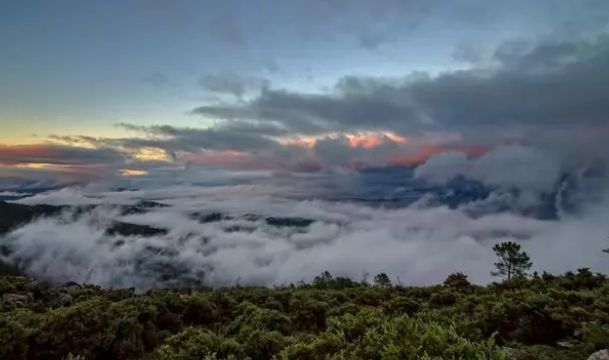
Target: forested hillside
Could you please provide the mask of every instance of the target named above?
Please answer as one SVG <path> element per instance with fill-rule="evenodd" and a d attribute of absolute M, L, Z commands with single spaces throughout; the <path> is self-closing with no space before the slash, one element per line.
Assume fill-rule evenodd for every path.
<path fill-rule="evenodd" d="M 528 279 L 521 277 L 483 287 L 471 285 L 464 274 L 451 274 L 443 285 L 424 287 L 395 286 L 385 274 L 376 275 L 372 285 L 323 273 L 311 283 L 272 288 L 237 287 L 218 289 L 157 290 L 137 295 L 133 289 L 115 290 L 71 283 L 56 287 L 44 285 L 26 277 L 0 276 L 0 358 L 6 359 L 393 359 L 586 359 L 595 351 L 609 347 L 609 282 L 604 276 L 581 270 L 559 276 L 545 274 Z"/>

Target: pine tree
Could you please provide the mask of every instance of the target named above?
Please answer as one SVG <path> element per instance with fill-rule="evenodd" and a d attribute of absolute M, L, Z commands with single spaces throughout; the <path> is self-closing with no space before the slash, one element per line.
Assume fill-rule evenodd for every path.
<path fill-rule="evenodd" d="M 493 248 L 494 251 L 499 258 L 499 261 L 494 264 L 497 270 L 490 273 L 494 276 L 504 276 L 508 282 L 516 276 L 525 275 L 527 270 L 528 270 L 532 267 L 532 263 L 526 252 L 522 251 L 520 245 L 514 242 L 503 242 L 499 244 L 496 244 Z"/>
<path fill-rule="evenodd" d="M 384 288 L 391 287 L 391 281 L 388 275 L 384 273 L 379 273 L 381 274 L 377 274 L 374 278 L 374 282 L 376 286 L 382 287 Z"/>
<path fill-rule="evenodd" d="M 444 286 L 452 287 L 454 288 L 461 289 L 469 287 L 471 285 L 469 281 L 467 279 L 467 275 L 461 272 L 457 272 L 449 275 L 444 282 Z"/>

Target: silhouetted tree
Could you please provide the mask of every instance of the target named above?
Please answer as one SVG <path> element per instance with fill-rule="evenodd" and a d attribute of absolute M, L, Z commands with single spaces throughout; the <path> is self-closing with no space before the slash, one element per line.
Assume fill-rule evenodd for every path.
<path fill-rule="evenodd" d="M 315 277 L 313 281 L 313 285 L 316 287 L 328 287 L 332 281 L 333 277 L 329 271 L 325 271 L 320 274 L 320 275 Z"/>
<path fill-rule="evenodd" d="M 391 287 L 392 284 L 390 279 L 386 273 L 378 273 L 374 278 L 374 284 L 377 286 L 385 288 L 387 287 Z"/>
<path fill-rule="evenodd" d="M 449 275 L 446 279 L 443 284 L 446 286 L 461 289 L 461 288 L 465 288 L 471 285 L 469 281 L 467 279 L 467 275 L 461 272 L 457 272 Z"/>
<path fill-rule="evenodd" d="M 508 281 L 512 280 L 515 276 L 524 276 L 528 270 L 532 267 L 532 263 L 526 252 L 522 251 L 520 245 L 514 242 L 503 242 L 499 244 L 496 244 L 493 248 L 494 251 L 499 258 L 499 261 L 494 264 L 497 270 L 490 273 L 494 276 L 504 276 Z"/>

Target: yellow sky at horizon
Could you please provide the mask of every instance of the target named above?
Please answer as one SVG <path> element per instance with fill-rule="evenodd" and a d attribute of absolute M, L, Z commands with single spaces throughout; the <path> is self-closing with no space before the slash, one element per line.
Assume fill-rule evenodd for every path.
<path fill-rule="evenodd" d="M 85 127 L 76 128 L 77 124 L 59 123 L 51 121 L 31 120 L 25 119 L 23 120 L 0 121 L 0 144 L 13 145 L 21 145 L 34 144 L 48 141 L 49 136 L 53 135 L 68 136 L 83 135 L 88 136 L 114 138 L 124 136 L 126 132 L 122 129 L 118 128 L 111 124 L 89 124 Z"/>
<path fill-rule="evenodd" d="M 65 136 L 88 136 L 100 138 L 117 138 L 133 136 L 133 132 L 115 125 L 121 122 L 128 122 L 137 125 L 146 125 L 173 124 L 176 126 L 202 126 L 203 124 L 199 121 L 190 122 L 185 121 L 181 118 L 171 121 L 165 119 L 143 123 L 140 121 L 87 121 L 42 119 L 38 118 L 34 119 L 30 119 L 26 118 L 6 120 L 0 117 L 0 144 L 11 145 L 24 145 L 41 143 L 48 141 L 51 135 Z"/>

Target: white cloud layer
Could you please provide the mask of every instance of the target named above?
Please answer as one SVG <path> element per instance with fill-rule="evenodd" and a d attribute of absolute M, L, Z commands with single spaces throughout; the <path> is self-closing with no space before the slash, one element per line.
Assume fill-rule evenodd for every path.
<path fill-rule="evenodd" d="M 561 174 L 561 165 L 559 160 L 550 154 L 541 150 L 520 145 L 498 147 L 478 158 L 468 159 L 463 153 L 453 152 L 442 153 L 432 157 L 424 164 L 416 169 L 415 176 L 437 183 L 445 183 L 459 175 L 463 175 L 491 186 L 503 188 L 514 188 L 549 192 L 556 184 Z"/>
<path fill-rule="evenodd" d="M 197 281 L 216 286 L 238 283 L 264 285 L 281 284 L 311 279 L 323 270 L 361 280 L 363 272 L 372 274 L 384 272 L 406 284 L 428 284 L 441 282 L 450 272 L 463 271 L 476 283 L 490 283 L 493 258 L 492 245 L 500 241 L 512 240 L 520 242 L 535 263 L 534 270 L 560 272 L 588 266 L 595 271 L 607 272 L 609 261 L 600 249 L 606 248 L 609 231 L 609 202 L 605 200 L 589 204 L 575 215 L 563 217 L 560 221 L 542 221 L 507 213 L 490 213 L 474 218 L 461 209 L 452 210 L 445 207 L 387 209 L 350 203 L 315 200 L 294 200 L 272 195 L 268 188 L 254 186 L 176 187 L 130 192 L 89 192 L 75 189 L 58 191 L 21 200 L 20 203 L 99 204 L 96 208 L 79 216 L 69 210 L 58 218 L 39 219 L 16 230 L 0 240 L 1 244 L 13 250 L 4 260 L 21 265 L 29 274 L 56 282 L 72 280 L 109 286 L 146 288 L 164 286 L 183 286 Z M 168 234 L 147 237 L 110 235 L 105 231 L 115 220 L 167 229 Z M 118 205 L 134 204 L 142 199 L 153 200 L 169 206 L 153 208 L 142 214 L 122 214 Z M 269 216 L 303 218 L 315 221 L 303 227 L 269 225 L 265 218 Z M 201 224 L 193 215 L 220 213 L 231 217 Z"/>

